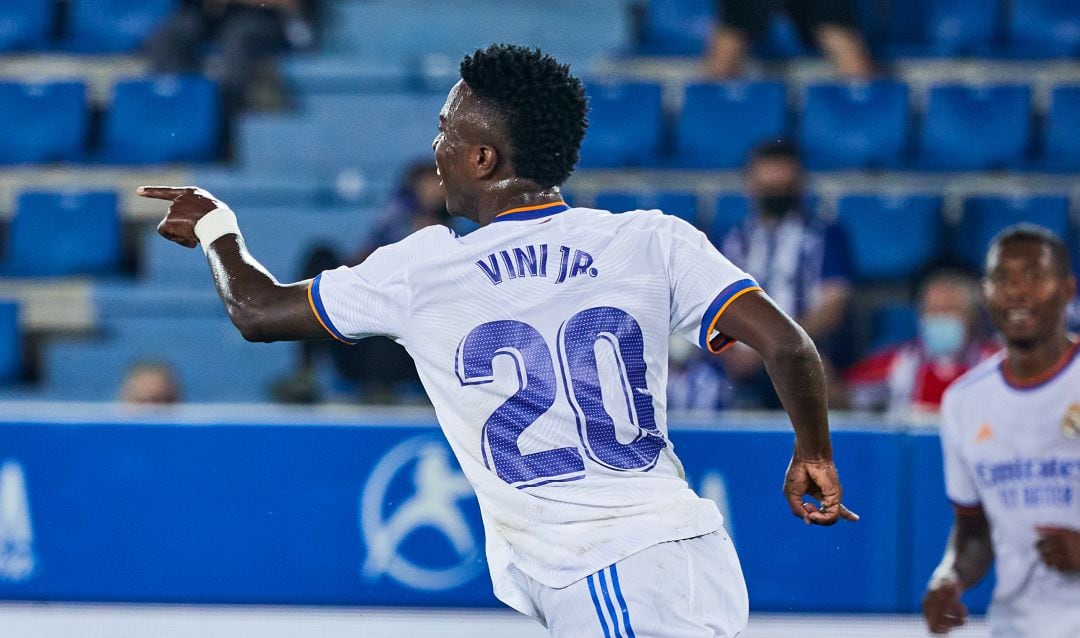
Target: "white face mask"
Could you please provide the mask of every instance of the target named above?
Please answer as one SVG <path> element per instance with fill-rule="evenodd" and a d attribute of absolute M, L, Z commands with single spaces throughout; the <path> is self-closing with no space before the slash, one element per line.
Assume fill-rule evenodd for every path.
<path fill-rule="evenodd" d="M 967 338 L 965 322 L 954 315 L 948 314 L 927 314 L 920 319 L 919 334 L 923 347 L 929 356 L 938 357 L 945 357 L 954 355 L 960 351 L 965 345 Z"/>

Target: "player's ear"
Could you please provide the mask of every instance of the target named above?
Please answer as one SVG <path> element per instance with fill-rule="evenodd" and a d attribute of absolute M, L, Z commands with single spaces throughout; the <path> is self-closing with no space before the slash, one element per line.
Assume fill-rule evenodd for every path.
<path fill-rule="evenodd" d="M 501 158 L 498 152 L 493 146 L 485 145 L 481 145 L 476 148 L 476 152 L 474 158 L 474 168 L 477 179 L 486 179 L 495 173 Z"/>

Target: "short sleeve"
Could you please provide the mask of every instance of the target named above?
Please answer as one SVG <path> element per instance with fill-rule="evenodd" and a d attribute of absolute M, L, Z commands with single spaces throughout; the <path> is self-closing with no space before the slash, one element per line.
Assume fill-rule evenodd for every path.
<path fill-rule="evenodd" d="M 961 451 L 961 440 L 959 436 L 959 423 L 957 417 L 957 398 L 947 392 L 942 405 L 940 431 L 944 465 L 944 471 L 947 496 L 957 509 L 980 507 L 980 499 L 975 481 L 963 459 Z"/>
<path fill-rule="evenodd" d="M 752 277 L 733 264 L 712 245 L 704 234 L 679 218 L 664 216 L 668 238 L 668 269 L 671 291 L 671 332 L 685 337 L 709 352 L 719 353 L 735 342 L 731 339 L 714 331 L 717 321 L 735 299 L 749 292 L 761 289 Z"/>
<path fill-rule="evenodd" d="M 314 279 L 309 289 L 309 299 L 312 309 L 320 323 L 334 338 L 345 343 L 352 344 L 365 337 L 383 334 L 401 341 L 406 324 L 410 296 L 404 264 L 409 263 L 406 245 L 407 240 L 379 248 L 360 264 L 352 267 L 344 266 L 323 272 Z"/>

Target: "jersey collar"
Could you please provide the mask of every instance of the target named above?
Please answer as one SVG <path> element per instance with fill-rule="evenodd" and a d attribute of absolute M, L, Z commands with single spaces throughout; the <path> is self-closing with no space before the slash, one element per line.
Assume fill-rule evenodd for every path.
<path fill-rule="evenodd" d="M 570 208 L 565 201 L 559 200 L 557 201 L 537 205 L 514 208 L 504 211 L 496 215 L 491 223 L 506 221 L 520 221 L 536 219 L 549 216 L 566 211 Z"/>

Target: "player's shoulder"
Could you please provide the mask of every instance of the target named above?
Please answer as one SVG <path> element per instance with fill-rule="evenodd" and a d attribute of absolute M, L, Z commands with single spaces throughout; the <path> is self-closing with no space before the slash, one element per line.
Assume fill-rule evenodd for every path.
<path fill-rule="evenodd" d="M 1006 352 L 1002 350 L 994 354 L 976 365 L 955 380 L 947 389 L 944 396 L 944 401 L 957 401 L 964 397 L 975 395 L 980 395 L 990 386 L 1000 383 L 1001 379 L 1000 367 Z"/>
<path fill-rule="evenodd" d="M 574 208 L 572 218 L 576 221 L 613 227 L 619 230 L 648 232 L 669 235 L 682 235 L 691 236 L 699 232 L 694 226 L 677 216 L 665 213 L 658 209 L 638 209 L 622 212 L 583 208 Z"/>
<path fill-rule="evenodd" d="M 384 246 L 379 249 L 385 252 L 399 254 L 403 253 L 420 254 L 437 246 L 457 242 L 458 234 L 451 228 L 441 225 L 431 225 L 417 230 L 397 242 Z"/>

